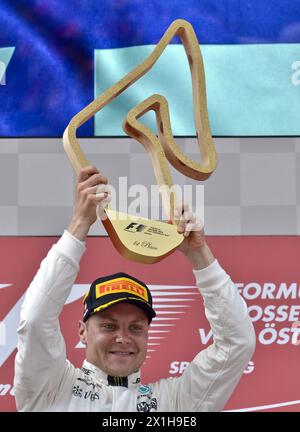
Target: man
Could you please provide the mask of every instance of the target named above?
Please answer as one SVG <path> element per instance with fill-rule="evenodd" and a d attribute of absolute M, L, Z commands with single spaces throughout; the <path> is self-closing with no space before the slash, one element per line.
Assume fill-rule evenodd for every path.
<path fill-rule="evenodd" d="M 86 346 L 86 359 L 81 369 L 74 367 L 66 358 L 66 349 L 59 325 L 59 315 L 68 296 L 78 273 L 80 259 L 85 250 L 85 240 L 90 227 L 96 220 L 96 208 L 102 208 L 109 199 L 109 190 L 106 179 L 92 166 L 81 170 L 78 180 L 73 217 L 70 225 L 61 238 L 50 250 L 28 290 L 22 307 L 20 323 L 18 330 L 19 340 L 15 366 L 15 394 L 18 411 L 140 411 L 221 411 L 239 380 L 253 353 L 255 345 L 255 337 L 253 327 L 247 313 L 246 305 L 228 276 L 215 259 L 206 243 L 203 230 L 198 224 L 195 217 L 185 209 L 180 219 L 178 231 L 184 233 L 185 238 L 179 249 L 192 264 L 197 285 L 204 299 L 206 314 L 213 331 L 214 343 L 197 355 L 181 377 L 160 380 L 152 384 L 142 385 L 140 381 L 140 369 L 146 357 L 149 324 L 155 313 L 152 307 L 151 293 L 145 284 L 132 276 L 123 273 L 102 277 L 93 282 L 84 300 L 85 308 L 83 319 L 79 324 L 79 337 Z"/>

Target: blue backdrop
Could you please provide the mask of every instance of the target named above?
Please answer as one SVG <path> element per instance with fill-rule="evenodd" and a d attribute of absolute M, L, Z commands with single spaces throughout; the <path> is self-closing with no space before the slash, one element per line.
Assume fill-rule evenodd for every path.
<path fill-rule="evenodd" d="M 71 118 L 94 98 L 94 50 L 108 49 L 156 44 L 172 21 L 178 18 L 186 19 L 192 24 L 197 34 L 200 44 L 294 44 L 300 42 L 300 0 L 270 0 L 266 1 L 248 0 L 167 0 L 161 1 L 148 0 L 0 0 L 0 62 L 2 48 L 15 48 L 6 69 L 5 80 L 0 87 L 0 135 L 9 137 L 38 136 L 60 137 Z M 80 136 L 94 136 L 94 124 L 92 120 L 80 129 Z"/>

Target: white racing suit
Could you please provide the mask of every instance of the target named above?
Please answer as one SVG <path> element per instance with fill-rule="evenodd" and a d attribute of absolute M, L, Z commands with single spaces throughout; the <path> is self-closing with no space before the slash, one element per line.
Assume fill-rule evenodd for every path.
<path fill-rule="evenodd" d="M 230 278 L 215 260 L 208 268 L 194 272 L 197 285 L 204 299 L 206 316 L 213 331 L 214 343 L 196 355 L 181 377 L 163 379 L 147 385 L 140 384 L 140 371 L 128 376 L 128 387 L 108 385 L 108 377 L 97 367 L 85 361 L 82 368 L 75 368 L 66 358 L 66 348 L 59 324 L 59 316 L 79 271 L 79 262 L 85 250 L 85 243 L 80 241 L 66 231 L 52 247 L 27 291 L 21 311 L 21 316 L 18 331 L 18 350 L 15 361 L 15 377 L 14 381 L 16 402 L 18 411 L 70 411 L 127 412 L 143 411 L 174 412 L 221 411 L 237 384 L 254 351 L 255 345 L 255 336 L 253 326 L 247 314 L 247 307 Z"/>

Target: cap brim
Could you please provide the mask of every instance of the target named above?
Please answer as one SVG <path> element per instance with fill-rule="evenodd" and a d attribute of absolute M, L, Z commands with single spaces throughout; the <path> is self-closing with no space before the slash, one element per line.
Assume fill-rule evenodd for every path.
<path fill-rule="evenodd" d="M 152 320 L 156 315 L 156 313 L 152 307 L 145 302 L 136 298 L 137 299 L 133 298 L 123 297 L 125 298 L 121 298 L 114 300 L 116 301 L 111 302 L 106 305 L 105 304 L 101 306 L 94 311 L 89 312 L 85 318 L 84 319 L 85 322 L 89 317 L 95 313 L 104 311 L 113 306 L 121 302 L 126 303 L 132 304 L 143 310 L 143 311 L 146 315 L 150 323 Z"/>

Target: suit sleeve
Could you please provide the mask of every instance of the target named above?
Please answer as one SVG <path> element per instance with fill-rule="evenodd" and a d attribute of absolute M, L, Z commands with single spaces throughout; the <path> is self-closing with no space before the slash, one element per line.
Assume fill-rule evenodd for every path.
<path fill-rule="evenodd" d="M 24 302 L 21 309 L 20 323 L 18 329 L 18 349 L 15 361 L 15 376 L 14 381 L 17 410 L 28 410 L 32 406 L 37 406 L 36 402 L 39 401 L 38 406 L 42 409 L 46 408 L 47 398 L 59 384 L 67 366 L 66 357 L 66 349 L 64 340 L 60 330 L 59 316 L 79 271 L 79 264 L 81 257 L 85 250 L 85 244 L 74 237 L 69 232 L 65 231 L 62 237 L 50 250 L 47 256 L 43 261 L 35 277 L 27 290 Z"/>
<path fill-rule="evenodd" d="M 248 315 L 246 303 L 229 277 L 216 260 L 208 268 L 198 271 L 194 271 L 197 285 L 204 301 L 206 316 L 212 329 L 214 342 L 205 349 L 198 353 L 180 378 L 170 381 L 171 391 L 175 395 L 171 403 L 173 411 L 221 411 L 238 383 L 255 349 L 256 338 L 253 325 Z"/>

